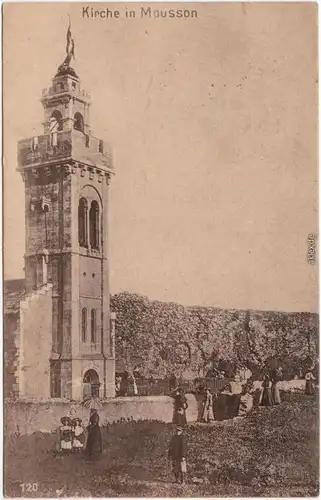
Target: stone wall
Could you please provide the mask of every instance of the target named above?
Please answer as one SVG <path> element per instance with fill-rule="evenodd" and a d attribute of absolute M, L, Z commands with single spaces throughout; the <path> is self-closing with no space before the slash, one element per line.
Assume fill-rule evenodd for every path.
<path fill-rule="evenodd" d="M 65 400 L 51 400 L 40 402 L 29 402 L 6 400 L 4 406 L 6 437 L 16 433 L 23 435 L 38 432 L 53 432 L 59 427 L 61 417 L 68 416 L 72 418 L 78 417 L 82 419 L 84 424 L 88 422 L 90 410 L 77 402 L 69 402 Z M 173 399 L 168 396 L 139 396 L 106 400 L 98 411 L 101 424 L 112 423 L 122 418 L 137 420 L 141 419 L 158 420 L 168 423 L 172 421 L 173 411 Z M 187 422 L 196 422 L 200 414 L 202 399 L 197 400 L 193 394 L 187 394 L 188 407 Z M 305 386 L 305 380 L 293 380 L 280 383 L 280 389 L 286 392 L 303 391 Z M 262 381 L 255 381 L 254 390 L 261 389 Z"/>
<path fill-rule="evenodd" d="M 20 315 L 20 352 L 19 375 L 19 397 L 31 397 L 46 398 L 50 397 L 50 369 L 49 360 L 51 352 L 52 338 L 52 289 L 51 285 L 47 285 L 29 295 L 21 302 Z"/>
<path fill-rule="evenodd" d="M 90 411 L 81 404 L 59 400 L 38 403 L 24 402 L 10 402 L 6 401 L 4 406 L 5 414 L 5 428 L 7 437 L 17 432 L 22 435 L 40 431 L 41 432 L 50 432 L 55 431 L 60 424 L 60 420 L 62 416 L 78 417 L 82 419 L 85 425 L 87 424 Z M 166 422 L 171 422 L 173 414 L 173 399 L 167 396 L 148 396 L 144 397 L 120 398 L 112 399 L 103 403 L 101 409 L 99 409 L 100 421 L 102 425 L 116 421 L 122 418 L 138 420 L 143 419 L 160 420 Z M 189 406 L 187 414 L 188 421 L 192 422 L 197 420 L 198 408 L 196 400 L 193 395 L 188 395 L 188 404 Z"/>

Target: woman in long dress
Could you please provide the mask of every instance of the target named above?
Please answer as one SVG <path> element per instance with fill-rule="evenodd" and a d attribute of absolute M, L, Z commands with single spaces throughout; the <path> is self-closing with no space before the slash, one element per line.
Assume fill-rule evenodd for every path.
<path fill-rule="evenodd" d="M 279 386 L 279 382 L 282 378 L 282 372 L 279 367 L 275 372 L 274 376 L 272 378 L 272 388 L 271 388 L 273 403 L 274 405 L 278 405 L 281 404 L 281 400 Z"/>
<path fill-rule="evenodd" d="M 272 393 L 271 388 L 272 390 L 272 382 L 270 381 L 270 377 L 266 374 L 264 377 L 262 385 L 262 389 L 260 402 L 260 406 L 272 406 L 273 404 Z"/>
<path fill-rule="evenodd" d="M 209 423 L 214 421 L 213 404 L 213 396 L 210 389 L 208 388 L 207 387 L 206 391 L 204 403 L 203 408 L 202 421 Z"/>
<path fill-rule="evenodd" d="M 90 456 L 102 454 L 102 444 L 101 431 L 99 425 L 99 414 L 95 411 L 91 414 L 89 424 L 87 428 L 88 436 L 87 438 L 86 451 Z"/>
<path fill-rule="evenodd" d="M 188 407 L 187 399 L 183 393 L 182 389 L 178 388 L 175 392 L 174 396 L 174 405 L 173 418 L 172 423 L 181 426 L 187 425 L 186 411 Z"/>
<path fill-rule="evenodd" d="M 308 395 L 312 395 L 315 393 L 314 382 L 315 378 L 310 370 L 309 370 L 305 376 L 306 383 L 305 388 L 305 394 Z"/>
<path fill-rule="evenodd" d="M 278 380 L 274 379 L 272 379 L 272 383 L 271 390 L 273 402 L 274 405 L 278 405 L 281 404 L 280 390 L 279 389 L 278 384 Z"/>

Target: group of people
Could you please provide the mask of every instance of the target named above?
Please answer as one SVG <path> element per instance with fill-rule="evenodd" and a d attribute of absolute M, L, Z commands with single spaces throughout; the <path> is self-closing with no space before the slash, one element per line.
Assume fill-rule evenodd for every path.
<path fill-rule="evenodd" d="M 279 381 L 277 377 L 271 377 L 267 374 L 265 374 L 263 380 L 262 384 L 262 388 L 260 396 L 260 406 L 268 406 L 279 405 L 281 402 L 280 392 L 278 384 Z"/>
<path fill-rule="evenodd" d="M 72 419 L 67 416 L 61 418 L 61 425 L 58 432 L 59 438 L 59 450 L 62 454 L 79 453 L 84 451 L 89 455 L 97 455 L 102 453 L 102 446 L 101 433 L 99 425 L 99 416 L 96 410 L 91 410 L 88 426 L 85 428 L 82 423 L 82 419 L 76 418 Z"/>
<path fill-rule="evenodd" d="M 82 425 L 82 420 L 78 418 L 62 417 L 59 432 L 59 450 L 64 454 L 85 452 L 91 456 L 102 454 L 102 439 L 97 410 L 92 409 L 89 418 L 89 423 L 86 428 Z M 173 402 L 173 417 L 172 422 L 176 427 L 175 432 L 169 443 L 168 458 L 171 462 L 175 482 L 184 483 L 187 470 L 187 445 L 183 430 L 187 423 L 186 412 L 188 408 L 188 401 L 182 388 L 178 387 L 172 392 Z M 262 406 L 269 406 L 281 404 L 279 382 L 282 378 L 282 372 L 279 368 L 270 374 L 266 373 L 263 378 L 262 386 L 259 403 Z M 237 417 L 243 417 L 253 408 L 253 397 L 251 393 L 252 386 L 248 377 L 249 373 L 245 373 L 240 377 L 243 382 L 238 404 Z M 209 423 L 214 421 L 214 405 L 217 395 L 213 395 L 211 389 L 207 387 L 203 391 L 203 399 L 201 421 Z M 310 369 L 305 376 L 306 384 L 304 393 L 311 395 L 315 393 L 315 377 Z M 235 395 L 228 383 L 220 395 L 230 396 Z"/>
<path fill-rule="evenodd" d="M 59 449 L 62 453 L 77 452 L 81 451 L 83 449 L 85 442 L 85 430 L 82 424 L 82 420 L 78 418 L 72 419 L 66 416 L 61 418 L 61 425 L 59 429 Z"/>
<path fill-rule="evenodd" d="M 187 419 L 186 412 L 188 408 L 188 402 L 186 397 L 182 388 L 176 388 L 172 394 L 173 400 L 173 416 L 172 423 L 176 425 L 176 431 L 171 439 L 168 452 L 168 457 L 172 464 L 173 475 L 176 483 L 184 483 L 187 470 L 187 446 L 186 439 L 184 435 L 184 428 L 187 423 Z M 213 408 L 214 398 L 210 388 L 206 388 L 204 392 L 204 397 L 201 421 L 209 423 L 214 421 L 214 412 Z M 242 397 L 249 397 L 253 399 L 252 397 L 248 395 L 248 391 L 245 388 L 240 398 L 239 412 L 241 416 L 247 413 L 247 405 L 242 405 Z"/>
<path fill-rule="evenodd" d="M 282 378 L 282 369 L 279 368 L 278 370 L 274 372 L 271 376 L 269 374 L 265 374 L 263 380 L 261 393 L 260 398 L 260 406 L 268 406 L 279 405 L 281 402 L 280 392 L 279 387 L 279 383 Z M 316 378 L 314 377 L 312 369 L 309 369 L 305 376 L 305 395 L 315 395 L 315 386 Z"/>
<path fill-rule="evenodd" d="M 134 371 L 132 374 L 126 371 L 121 374 L 117 374 L 115 380 L 115 388 L 116 396 L 137 396 L 138 394 L 137 378 L 140 374 Z"/>
<path fill-rule="evenodd" d="M 177 387 L 172 393 L 173 401 L 173 417 L 172 421 L 176 426 L 176 431 L 170 442 L 168 453 L 168 457 L 171 461 L 174 478 L 176 483 L 184 483 L 187 469 L 187 446 L 184 434 L 184 427 L 187 423 L 186 411 L 188 408 L 188 402 L 183 390 Z M 262 406 L 280 405 L 281 401 L 279 383 L 282 379 L 282 369 L 280 368 L 269 374 L 265 374 L 263 378 L 262 386 L 259 403 Z M 250 382 L 250 371 L 245 368 L 238 374 L 237 381 L 243 382 L 238 405 L 237 416 L 242 417 L 251 411 L 253 404 L 253 397 L 251 393 L 252 386 Z M 210 423 L 215 420 L 214 413 L 214 401 L 217 395 L 213 395 L 211 389 L 207 387 L 203 390 L 204 394 L 201 417 L 202 422 Z M 306 384 L 304 393 L 311 395 L 315 393 L 315 377 L 310 369 L 305 376 Z M 231 395 L 233 394 L 229 383 L 220 394 Z"/>
<path fill-rule="evenodd" d="M 202 395 L 201 406 L 199 416 L 199 420 L 204 423 L 210 423 L 215 421 L 233 417 L 241 417 L 250 412 L 253 406 L 253 397 L 250 393 L 252 387 L 248 384 L 243 385 L 240 394 L 235 395 L 232 391 L 230 384 L 227 384 L 223 391 L 219 395 L 215 394 L 214 395 L 209 387 L 203 388 L 200 394 Z M 173 416 L 172 423 L 179 426 L 185 426 L 187 422 L 186 412 L 188 408 L 188 402 L 186 397 L 182 388 L 178 388 L 172 393 L 173 401 Z M 227 407 L 222 409 L 222 405 Z"/>

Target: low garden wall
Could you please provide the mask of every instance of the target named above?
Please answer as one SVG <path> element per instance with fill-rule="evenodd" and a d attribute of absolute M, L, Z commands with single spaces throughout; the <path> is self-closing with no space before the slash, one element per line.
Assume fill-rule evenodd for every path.
<path fill-rule="evenodd" d="M 23 435 L 35 432 L 54 432 L 60 424 L 60 420 L 63 416 L 78 417 L 82 419 L 85 426 L 88 421 L 90 411 L 80 403 L 63 400 L 54 400 L 39 402 L 28 402 L 7 400 L 4 405 L 5 425 L 5 435 L 9 436 L 16 433 Z M 135 420 L 144 419 L 171 422 L 173 414 L 173 399 L 168 396 L 162 395 L 158 396 L 151 396 L 121 397 L 104 401 L 99 411 L 101 425 L 124 419 L 131 419 Z M 199 419 L 202 402 L 202 397 L 197 398 L 192 394 L 187 394 L 188 405 L 187 418 L 188 422 L 195 422 Z M 282 391 L 288 392 L 300 390 L 304 390 L 305 380 L 293 380 L 279 383 Z M 257 390 L 261 388 L 262 382 L 256 380 L 253 389 Z"/>
<path fill-rule="evenodd" d="M 5 431 L 6 437 L 15 433 L 23 435 L 39 431 L 42 432 L 51 432 L 56 430 L 60 425 L 60 419 L 64 416 L 77 417 L 82 419 L 86 426 L 88 422 L 90 410 L 79 403 L 59 400 L 44 402 L 5 401 L 4 407 L 5 415 Z M 167 396 L 141 396 L 135 397 L 117 398 L 102 402 L 102 406 L 98 411 L 101 424 L 111 423 L 123 419 L 130 419 L 137 420 L 141 419 L 158 420 L 165 422 L 171 422 L 173 414 L 173 401 L 171 397 Z M 198 412 L 198 404 L 194 395 L 188 394 L 187 396 L 189 408 L 187 414 L 188 421 L 192 422 L 197 420 Z"/>

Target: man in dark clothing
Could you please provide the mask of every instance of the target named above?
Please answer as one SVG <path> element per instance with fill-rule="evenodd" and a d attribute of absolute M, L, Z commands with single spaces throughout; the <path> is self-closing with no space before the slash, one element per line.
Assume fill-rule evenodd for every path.
<path fill-rule="evenodd" d="M 176 429 L 176 434 L 172 438 L 169 447 L 168 457 L 172 462 L 173 471 L 175 478 L 176 483 L 184 483 L 186 470 L 186 451 L 187 453 L 186 445 L 186 441 L 183 435 L 183 429 L 179 425 Z"/>

